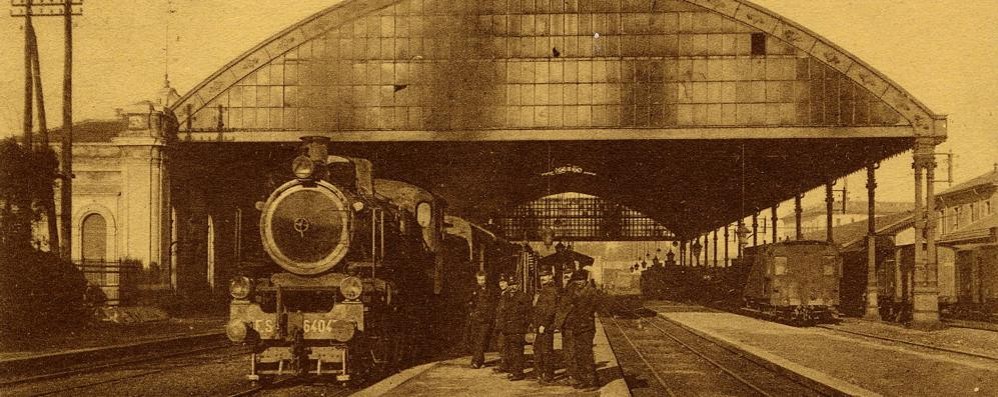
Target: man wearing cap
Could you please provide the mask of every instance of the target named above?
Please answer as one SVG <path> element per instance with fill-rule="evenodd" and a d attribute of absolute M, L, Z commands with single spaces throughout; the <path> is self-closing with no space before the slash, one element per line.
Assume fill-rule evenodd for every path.
<path fill-rule="evenodd" d="M 565 383 L 569 385 L 573 385 L 577 383 L 576 370 L 575 372 L 572 345 L 574 335 L 573 331 L 565 328 L 565 321 L 571 309 L 575 293 L 575 286 L 571 281 L 574 271 L 572 267 L 565 267 L 562 274 L 563 279 L 562 283 L 563 287 L 561 291 L 555 316 L 552 326 L 557 330 L 561 330 L 562 340 L 562 355 L 564 364 L 566 367 L 566 373 Z"/>
<path fill-rule="evenodd" d="M 553 325 L 557 309 L 560 291 L 554 281 L 551 269 L 545 267 L 540 274 L 541 287 L 537 295 L 533 310 L 533 323 L 537 331 L 534 343 L 534 358 L 535 370 L 538 375 L 538 381 L 543 385 L 549 384 L 553 381 L 554 375 L 553 355 L 554 347 L 554 329 Z"/>
<path fill-rule="evenodd" d="M 472 294 L 469 304 L 469 330 L 468 341 L 472 356 L 471 363 L 472 368 L 480 368 L 484 366 L 484 353 L 488 345 L 494 319 L 495 311 L 495 301 L 493 298 L 492 291 L 486 286 L 486 274 L 480 271 L 476 275 L 477 286 Z"/>
<path fill-rule="evenodd" d="M 596 390 L 597 384 L 593 351 L 593 343 L 595 335 L 595 312 L 598 301 L 596 291 L 588 281 L 588 272 L 584 270 L 577 270 L 572 275 L 565 298 L 570 302 L 562 307 L 564 318 L 562 324 L 563 334 L 569 334 L 568 342 L 562 349 L 571 352 L 568 367 L 573 380 L 569 380 L 569 384 L 578 389 L 589 391 Z"/>
<path fill-rule="evenodd" d="M 523 355 L 524 339 L 529 323 L 529 318 L 531 307 L 531 298 L 516 285 L 516 279 L 503 277 L 500 281 L 501 294 L 497 311 L 497 329 L 501 334 L 501 345 L 502 363 L 497 372 L 509 372 L 509 379 L 514 381 L 523 380 L 525 377 L 523 373 Z"/>
<path fill-rule="evenodd" d="M 578 383 L 574 387 L 590 391 L 596 390 L 597 382 L 593 350 L 593 345 L 595 334 L 595 313 L 598 303 L 598 296 L 594 284 L 589 282 L 587 270 L 580 270 L 573 274 L 572 281 L 574 297 L 570 311 L 566 318 L 564 327 L 572 331 L 573 335 L 572 346 L 572 355 Z"/>

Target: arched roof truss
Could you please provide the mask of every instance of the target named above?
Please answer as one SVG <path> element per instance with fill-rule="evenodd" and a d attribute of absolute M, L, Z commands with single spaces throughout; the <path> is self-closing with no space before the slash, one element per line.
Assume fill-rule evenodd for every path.
<path fill-rule="evenodd" d="M 442 0 L 348 0 L 331 7 L 279 33 L 237 58 L 190 91 L 174 107 L 184 133 L 229 131 L 234 140 L 290 140 L 302 132 L 324 134 L 340 140 L 475 140 L 578 139 L 581 133 L 597 139 L 643 136 L 652 139 L 945 136 L 945 117 L 936 115 L 888 78 L 843 49 L 803 27 L 745 0 L 608 0 L 457 2 Z"/>

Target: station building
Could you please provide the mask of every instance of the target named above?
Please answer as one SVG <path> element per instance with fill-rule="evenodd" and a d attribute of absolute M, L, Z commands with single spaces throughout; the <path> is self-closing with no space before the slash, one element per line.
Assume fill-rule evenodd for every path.
<path fill-rule="evenodd" d="M 129 258 L 141 267 L 141 290 L 187 296 L 224 296 L 224 279 L 258 251 L 255 204 L 284 176 L 301 136 L 329 136 L 333 151 L 371 159 L 379 177 L 401 179 L 440 193 L 453 213 L 481 222 L 550 193 L 579 192 L 616 202 L 656 220 L 683 242 L 905 151 L 914 151 L 916 202 L 935 203 L 931 185 L 934 147 L 946 138 L 946 121 L 875 69 L 819 35 L 768 10 L 742 0 L 597 0 L 458 2 L 438 0 L 343 0 L 259 43 L 177 98 L 168 87 L 157 98 L 123 109 L 119 119 L 80 123 L 74 154 L 77 163 L 73 208 L 73 258 L 113 261 Z M 928 230 L 927 252 L 916 260 L 918 314 L 932 322 L 937 294 L 933 233 L 934 210 L 914 228 Z M 588 172 L 546 176 L 553 167 L 569 165 Z"/>
<path fill-rule="evenodd" d="M 937 206 L 939 213 L 941 236 L 939 241 L 940 245 L 949 247 L 956 252 L 956 292 L 961 301 L 970 303 L 981 304 L 998 302 L 998 291 L 995 287 L 998 283 L 998 209 L 998 201 L 998 164 L 993 171 L 976 177 L 946 190 L 938 196 Z"/>

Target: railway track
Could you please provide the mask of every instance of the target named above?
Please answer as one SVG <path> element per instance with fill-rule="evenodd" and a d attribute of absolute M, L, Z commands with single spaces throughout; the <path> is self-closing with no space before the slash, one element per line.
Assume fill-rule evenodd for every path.
<path fill-rule="evenodd" d="M 193 355 L 229 348 L 234 348 L 231 342 L 226 341 L 196 348 L 156 354 L 151 354 L 136 358 L 121 360 L 116 360 L 96 365 L 91 365 L 83 367 L 60 371 L 10 379 L 0 381 L 0 388 L 6 389 L 11 387 L 29 383 L 53 380 L 103 371 L 131 365 L 143 364 L 182 356 Z M 139 377 L 161 372 L 164 370 L 159 370 L 132 376 Z"/>
<path fill-rule="evenodd" d="M 833 331 L 834 332 L 841 333 L 879 340 L 892 342 L 900 344 L 915 346 L 931 350 L 951 353 L 966 356 L 985 359 L 998 362 L 998 356 L 991 355 L 960 350 L 926 344 L 878 335 L 861 332 L 838 329 L 831 326 L 822 324 L 817 327 Z"/>
<path fill-rule="evenodd" d="M 822 394 L 783 375 L 774 372 L 750 360 L 738 352 L 697 335 L 668 320 L 655 316 L 629 321 L 624 324 L 615 316 L 610 316 L 610 321 L 642 363 L 646 371 L 658 383 L 661 393 L 671 396 L 683 396 L 699 393 L 693 388 L 706 387 L 740 395 L 783 396 L 787 395 L 806 396 Z M 612 310 L 632 315 L 637 311 L 618 306 Z M 648 357 L 654 355 L 666 355 L 658 360 Z"/>
<path fill-rule="evenodd" d="M 101 380 L 79 383 L 40 392 L 25 394 L 32 396 L 44 396 L 58 394 L 63 394 L 77 390 L 137 379 L 165 372 L 198 363 L 204 363 L 203 359 L 192 362 L 183 362 L 165 365 L 153 365 L 160 361 L 202 354 L 235 347 L 228 343 L 162 354 L 150 355 L 135 359 L 117 361 L 89 367 L 45 374 L 11 380 L 0 383 L 0 389 L 9 390 L 14 386 L 27 386 L 33 383 L 49 381 L 58 381 L 74 377 L 100 373 L 104 371 L 111 371 L 122 370 L 127 374 L 115 376 Z M 218 357 L 211 361 L 219 361 L 246 354 L 240 351 Z M 134 369 L 125 369 L 124 366 L 138 366 Z M 147 366 L 148 370 L 140 367 Z"/>

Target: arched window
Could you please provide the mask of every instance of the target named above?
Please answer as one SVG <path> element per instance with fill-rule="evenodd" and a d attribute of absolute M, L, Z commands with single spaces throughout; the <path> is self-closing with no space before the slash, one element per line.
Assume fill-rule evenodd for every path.
<path fill-rule="evenodd" d="M 81 254 L 83 262 L 101 262 L 106 260 L 107 250 L 107 228 L 105 218 L 99 214 L 90 214 L 83 219 L 81 229 L 82 250 Z"/>

